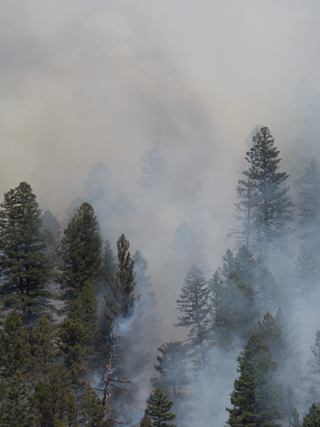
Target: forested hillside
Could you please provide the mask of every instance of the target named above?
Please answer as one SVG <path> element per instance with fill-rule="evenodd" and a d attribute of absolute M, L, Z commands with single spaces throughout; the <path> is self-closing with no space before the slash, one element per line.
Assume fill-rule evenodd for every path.
<path fill-rule="evenodd" d="M 213 264 L 200 243 L 211 219 L 201 207 L 198 196 L 192 191 L 185 205 L 185 217 L 173 233 L 167 255 L 158 277 L 152 277 L 149 272 L 148 247 L 131 249 L 129 236 L 116 230 L 131 228 L 135 242 L 139 222 L 148 215 L 148 207 L 161 204 L 170 183 L 170 162 L 159 143 L 153 143 L 142 158 L 142 176 L 137 185 L 140 189 L 133 201 L 123 192 L 114 195 L 105 178 L 108 169 L 100 163 L 90 173 L 84 188 L 85 198 L 72 200 L 61 223 L 50 210 L 43 212 L 30 185 L 24 181 L 4 194 L 0 209 L 1 334 L 0 341 L 0 425 L 33 427 L 88 426 L 95 427 L 122 424 L 128 426 L 256 426 L 317 426 L 320 422 L 320 326 L 318 314 L 320 295 L 320 167 L 316 158 L 308 159 L 300 171 L 293 171 L 300 178 L 293 182 L 293 200 L 289 174 L 283 169 L 281 153 L 269 128 L 262 125 L 254 131 L 242 165 L 241 177 L 235 185 L 234 220 L 229 232 L 230 249 L 221 254 L 221 265 Z M 162 330 L 168 319 L 174 319 L 171 329 Z M 306 345 L 311 338 L 314 343 L 310 350 Z M 172 298 L 178 285 L 180 291 L 176 298 Z"/>

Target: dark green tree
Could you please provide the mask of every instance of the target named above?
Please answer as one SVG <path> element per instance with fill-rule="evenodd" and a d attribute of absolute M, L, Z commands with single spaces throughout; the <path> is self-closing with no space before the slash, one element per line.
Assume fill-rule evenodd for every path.
<path fill-rule="evenodd" d="M 3 327 L 0 331 L 0 376 L 3 378 L 12 378 L 15 373 L 19 370 L 27 374 L 30 369 L 30 353 L 29 334 L 25 326 L 23 326 L 21 318 L 18 312 L 14 309 L 7 317 L 4 323 Z"/>
<path fill-rule="evenodd" d="M 35 391 L 33 398 L 34 411 L 36 416 L 36 424 L 40 427 L 57 427 L 66 425 L 69 427 L 77 427 L 78 424 L 75 412 L 75 396 L 72 392 L 69 374 L 64 366 L 61 364 L 54 368 L 49 377 L 47 383 L 40 379 L 35 387 Z"/>
<path fill-rule="evenodd" d="M 202 272 L 198 267 L 192 266 L 189 271 L 186 278 L 179 297 L 177 301 L 177 307 L 183 315 L 177 319 L 180 321 L 174 326 L 181 326 L 186 327 L 190 330 L 188 335 L 190 342 L 191 349 L 191 354 L 195 367 L 206 370 L 208 363 L 207 356 L 209 348 L 209 313 L 210 309 L 209 300 L 209 294 L 210 290 Z"/>
<path fill-rule="evenodd" d="M 158 364 L 153 366 L 159 373 L 158 377 L 151 378 L 151 382 L 154 388 L 159 388 L 163 390 L 174 403 L 172 410 L 177 414 L 176 421 L 177 426 L 181 426 L 188 418 L 191 410 L 190 406 L 187 402 L 191 397 L 187 389 L 188 386 L 191 382 L 187 374 L 187 359 L 188 359 L 186 346 L 176 340 L 162 344 L 157 350 L 162 354 L 157 356 Z"/>
<path fill-rule="evenodd" d="M 308 413 L 303 419 L 302 426 L 305 427 L 319 427 L 320 425 L 320 408 L 318 404 L 313 403 L 310 408 Z"/>
<path fill-rule="evenodd" d="M 17 371 L 12 378 L 6 397 L 2 406 L 1 420 L 1 427 L 34 427 L 35 425 L 34 417 L 32 413 L 32 409 L 31 394 L 28 390 L 28 385 L 23 376 L 22 371 Z"/>
<path fill-rule="evenodd" d="M 143 418 L 142 419 L 140 423 L 140 427 L 152 427 L 152 422 L 150 416 L 146 413 L 145 413 Z"/>
<path fill-rule="evenodd" d="M 55 363 L 58 359 L 60 355 L 60 351 L 58 345 L 58 339 L 53 326 L 52 327 L 45 316 L 42 316 L 39 320 L 31 335 L 31 341 L 30 339 L 31 347 L 30 352 L 31 356 L 30 360 L 31 364 L 32 380 L 33 384 L 40 379 L 46 381 L 55 367 Z"/>
<path fill-rule="evenodd" d="M 87 383 L 84 388 L 81 398 L 80 405 L 80 426 L 97 427 L 104 427 L 107 425 L 107 421 L 104 420 L 105 410 L 101 400 L 96 393 L 91 387 L 90 384 Z"/>
<path fill-rule="evenodd" d="M 169 400 L 167 395 L 159 388 L 156 388 L 154 392 L 150 394 L 150 395 L 147 401 L 147 407 L 145 411 L 146 414 L 149 415 L 152 421 L 152 427 L 175 427 L 175 424 L 169 424 L 169 422 L 175 419 L 176 415 L 170 412 L 174 402 Z"/>
<path fill-rule="evenodd" d="M 99 225 L 93 209 L 89 203 L 85 202 L 78 208 L 70 219 L 67 227 L 64 231 L 61 241 L 60 253 L 61 261 L 60 271 L 61 269 L 60 281 L 66 291 L 68 300 L 71 301 L 80 294 L 86 281 L 89 281 L 94 287 L 102 276 L 102 241 L 100 235 Z"/>
<path fill-rule="evenodd" d="M 134 301 L 134 274 L 133 272 L 134 262 L 129 251 L 130 244 L 123 233 L 117 241 L 118 257 L 118 270 L 115 276 L 109 276 L 110 291 L 109 294 L 105 296 L 106 304 L 106 312 L 107 322 L 111 325 L 114 318 L 119 316 L 128 317 L 131 313 Z"/>
<path fill-rule="evenodd" d="M 238 359 L 238 366 L 239 378 L 234 381 L 234 390 L 231 394 L 231 399 L 232 409 L 226 408 L 229 413 L 229 418 L 227 422 L 231 427 L 249 426 L 254 427 L 270 427 L 281 426 L 277 421 L 282 418 L 282 413 L 279 407 L 279 393 L 275 377 L 277 370 L 275 362 L 273 362 L 270 350 L 262 344 L 258 337 L 252 334 Z"/>
<path fill-rule="evenodd" d="M 280 246 L 284 246 L 284 240 L 292 231 L 289 226 L 293 219 L 293 205 L 291 199 L 288 194 L 289 189 L 286 184 L 289 174 L 279 171 L 279 164 L 281 160 L 279 157 L 279 152 L 274 145 L 274 139 L 267 127 L 262 127 L 252 138 L 253 143 L 245 158 L 250 167 L 242 173 L 247 177 L 247 182 L 243 181 L 239 181 L 238 193 L 240 201 L 237 205 L 237 210 L 241 217 L 242 240 L 250 250 L 264 253 L 267 258 L 270 254 L 270 245 L 275 242 Z M 250 202 L 248 202 L 248 188 L 250 188 L 251 194 Z M 239 188 L 243 188 L 245 182 L 247 190 L 241 191 Z"/>
<path fill-rule="evenodd" d="M 3 306 L 7 309 L 16 308 L 24 318 L 26 322 L 30 323 L 48 308 L 52 308 L 49 302 L 50 294 L 46 286 L 49 278 L 49 263 L 45 256 L 46 243 L 40 230 L 42 225 L 41 214 L 36 198 L 29 184 L 23 182 L 16 188 L 11 190 L 4 194 L 4 200 L 1 204 L 0 217 L 0 269 L 4 280 L 0 288 L 0 295 Z"/>
<path fill-rule="evenodd" d="M 300 181 L 301 186 L 301 190 L 299 194 L 300 198 L 299 209 L 299 225 L 304 233 L 302 237 L 307 242 L 306 245 L 318 251 L 320 243 L 320 168 L 316 159 L 312 158 L 308 166 L 305 167 L 303 176 Z"/>

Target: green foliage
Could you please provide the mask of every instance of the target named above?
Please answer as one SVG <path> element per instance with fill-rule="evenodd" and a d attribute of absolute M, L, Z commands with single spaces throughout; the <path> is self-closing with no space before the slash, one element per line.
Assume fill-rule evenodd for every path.
<path fill-rule="evenodd" d="M 240 377 L 234 381 L 234 390 L 231 394 L 231 399 L 232 409 L 226 408 L 229 413 L 229 418 L 227 422 L 231 427 L 241 427 L 245 426 L 258 427 L 271 427 L 280 426 L 275 421 L 282 418 L 282 414 L 279 407 L 279 390 L 275 379 L 276 371 L 276 364 L 272 360 L 271 353 L 268 347 L 264 346 L 257 336 L 251 335 L 244 350 L 238 358 L 238 370 Z"/>
<path fill-rule="evenodd" d="M 189 271 L 185 280 L 184 285 L 181 290 L 180 297 L 177 301 L 177 306 L 183 315 L 177 319 L 180 321 L 174 326 L 181 326 L 186 327 L 190 330 L 188 336 L 191 342 L 191 347 L 192 351 L 191 356 L 197 368 L 201 367 L 207 370 L 207 361 L 209 330 L 209 313 L 210 309 L 209 302 L 209 294 L 210 290 L 202 272 L 198 267 L 192 266 Z"/>
<path fill-rule="evenodd" d="M 7 317 L 4 323 L 3 327 L 0 331 L 0 376 L 3 378 L 12 378 L 15 373 L 19 370 L 26 372 L 28 374 L 30 367 L 30 352 L 29 335 L 25 326 L 23 326 L 21 318 L 18 312 L 14 309 Z"/>
<path fill-rule="evenodd" d="M 44 254 L 46 246 L 43 236 L 40 231 L 42 225 L 41 214 L 36 198 L 29 184 L 23 182 L 16 188 L 11 190 L 4 194 L 4 200 L 1 205 L 0 216 L 0 267 L 2 275 L 5 279 L 0 288 L 0 295 L 5 309 L 16 308 L 28 323 L 32 322 L 37 316 L 50 306 L 49 301 L 50 294 L 45 285 L 48 280 L 49 264 Z"/>
<path fill-rule="evenodd" d="M 165 343 L 158 348 L 158 350 L 162 355 L 157 357 L 158 364 L 153 367 L 160 373 L 159 377 L 151 378 L 152 385 L 156 388 L 160 388 L 172 398 L 175 400 L 180 397 L 185 397 L 186 393 L 186 387 L 191 383 L 186 373 L 187 353 L 187 348 L 181 342 L 175 341 Z"/>
<path fill-rule="evenodd" d="M 302 424 L 300 420 L 300 416 L 298 412 L 295 407 L 294 407 L 291 413 L 291 420 L 290 418 L 289 423 L 290 427 L 301 427 Z"/>
<path fill-rule="evenodd" d="M 173 405 L 173 401 L 170 401 L 168 398 L 160 388 L 156 388 L 154 392 L 155 393 L 151 393 L 147 401 L 147 407 L 145 413 L 151 418 L 153 427 L 175 427 L 175 424 L 168 424 L 169 421 L 175 419 L 176 415 L 170 412 Z"/>
<path fill-rule="evenodd" d="M 86 281 L 89 281 L 94 287 L 100 279 L 102 274 L 102 258 L 101 254 L 102 242 L 100 235 L 99 225 L 93 209 L 89 203 L 85 202 L 78 208 L 70 219 L 67 227 L 64 231 L 61 241 L 60 253 L 61 261 L 60 271 L 61 270 L 60 280 L 66 291 L 69 302 L 80 294 Z"/>
<path fill-rule="evenodd" d="M 17 371 L 10 382 L 10 386 L 2 402 L 1 415 L 0 421 L 2 427 L 35 427 L 34 417 L 32 413 L 31 395 L 28 391 L 28 386 L 21 371 Z"/>
<path fill-rule="evenodd" d="M 55 363 L 58 359 L 60 355 L 60 351 L 58 347 L 58 340 L 53 325 L 52 327 L 45 316 L 42 316 L 39 320 L 35 328 L 32 333 L 30 343 L 31 341 L 31 361 L 32 381 L 35 382 L 41 379 L 47 381 L 48 378 L 55 366 Z"/>
<path fill-rule="evenodd" d="M 313 403 L 310 408 L 308 414 L 303 418 L 302 427 L 319 427 L 320 423 L 320 408 L 318 404 Z"/>
<path fill-rule="evenodd" d="M 152 422 L 150 416 L 146 413 L 145 413 L 143 418 L 142 419 L 140 423 L 140 427 L 152 427 Z"/>
<path fill-rule="evenodd" d="M 284 362 L 286 354 L 285 355 L 286 346 L 280 325 L 276 318 L 272 316 L 268 311 L 263 317 L 262 321 L 258 321 L 258 323 L 253 332 L 253 334 L 259 338 L 263 344 L 267 346 L 270 350 L 273 358 L 278 364 Z"/>
<path fill-rule="evenodd" d="M 37 426 L 42 427 L 58 427 L 62 426 L 75 427 L 78 425 L 77 420 L 77 411 L 75 403 L 75 397 L 71 390 L 71 386 L 69 374 L 64 366 L 60 364 L 61 365 L 55 366 L 48 378 L 48 381 L 39 380 L 35 388 L 35 392 L 33 396 L 34 408 Z"/>
<path fill-rule="evenodd" d="M 91 386 L 87 383 L 84 388 L 81 399 L 80 406 L 80 426 L 97 427 L 104 427 L 107 425 L 107 421 L 104 421 L 105 412 L 105 408 L 103 405 L 101 400 Z"/>
<path fill-rule="evenodd" d="M 180 342 L 173 341 L 162 344 L 157 350 L 162 354 L 157 356 L 158 364 L 153 367 L 158 371 L 159 375 L 158 377 L 151 378 L 152 387 L 162 389 L 174 403 L 172 410 L 177 414 L 176 421 L 177 426 L 182 425 L 183 421 L 188 419 L 191 410 L 190 405 L 185 402 L 191 399 L 187 389 L 188 386 L 191 382 L 187 374 L 187 347 Z"/>
<path fill-rule="evenodd" d="M 285 185 L 288 178 L 288 174 L 284 172 L 279 172 L 279 152 L 274 145 L 274 139 L 267 127 L 262 127 L 252 138 L 253 143 L 245 158 L 250 167 L 242 173 L 247 177 L 247 182 L 243 180 L 239 181 L 238 194 L 240 201 L 237 205 L 237 210 L 240 216 L 241 226 L 241 240 L 250 249 L 252 248 L 258 252 L 262 252 L 268 257 L 271 243 L 279 242 L 279 238 L 283 238 L 292 232 L 288 226 L 293 219 L 293 205 L 290 198 L 287 194 L 289 188 Z"/>
<path fill-rule="evenodd" d="M 119 316 L 128 317 L 131 313 L 134 301 L 134 296 L 133 292 L 134 288 L 134 277 L 133 270 L 134 262 L 129 251 L 130 244 L 123 233 L 117 241 L 118 257 L 118 270 L 115 276 L 109 276 L 110 292 L 106 297 L 105 295 L 106 305 L 106 315 L 108 324 L 111 325 L 114 318 Z"/>

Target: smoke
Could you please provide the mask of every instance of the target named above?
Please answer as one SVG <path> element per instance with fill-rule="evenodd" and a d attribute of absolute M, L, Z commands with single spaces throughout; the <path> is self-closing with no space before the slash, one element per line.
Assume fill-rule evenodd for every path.
<path fill-rule="evenodd" d="M 283 170 L 290 173 L 291 195 L 298 201 L 299 186 L 296 180 L 311 157 L 319 158 L 319 94 L 320 88 L 318 51 L 320 2 L 275 1 L 198 0 L 150 2 L 146 0 L 99 1 L 22 1 L 1 1 L 0 76 L 1 80 L 0 115 L 0 190 L 2 194 L 23 181 L 30 182 L 43 210 L 50 209 L 62 222 L 68 212 L 84 199 L 92 203 L 99 220 L 103 237 L 114 244 L 121 233 L 126 233 L 133 254 L 138 248 L 149 262 L 148 272 L 152 277 L 160 315 L 152 332 L 142 328 L 139 345 L 156 352 L 156 342 L 185 339 L 185 332 L 172 326 L 177 320 L 176 301 L 190 265 L 183 262 L 174 265 L 175 271 L 168 280 L 167 266 L 174 262 L 171 249 L 174 244 L 174 232 L 186 222 L 196 235 L 206 260 L 205 267 L 208 279 L 221 264 L 221 259 L 227 248 L 233 249 L 234 241 L 224 239 L 233 222 L 236 183 L 242 168 L 247 136 L 258 122 L 269 127 L 281 152 Z M 207 400 L 198 403 L 199 425 L 215 422 L 222 424 L 236 372 L 236 357 L 244 346 L 242 341 L 228 357 L 216 350 L 211 359 L 219 368 L 214 380 L 205 384 Z M 300 335 L 303 367 L 310 356 L 309 348 L 319 327 L 316 310 L 302 308 L 300 297 L 282 298 L 283 310 Z M 141 197 L 141 158 L 155 141 L 159 141 L 162 152 L 168 159 L 169 175 L 157 190 Z M 292 289 L 294 264 L 301 243 L 296 234 L 290 239 L 292 259 L 281 257 L 272 269 L 284 295 Z M 130 335 L 137 324 L 143 325 L 154 312 L 153 307 L 150 313 L 135 311 L 133 317 L 119 324 L 120 334 Z M 148 391 L 150 370 L 138 380 L 144 386 L 141 409 Z M 137 340 L 132 334 L 131 346 Z"/>

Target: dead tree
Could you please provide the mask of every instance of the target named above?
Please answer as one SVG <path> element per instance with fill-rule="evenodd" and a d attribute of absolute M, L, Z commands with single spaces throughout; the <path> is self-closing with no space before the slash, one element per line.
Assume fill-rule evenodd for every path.
<path fill-rule="evenodd" d="M 99 389 L 95 389 L 98 390 L 103 391 L 102 405 L 106 407 L 108 398 L 110 395 L 110 388 L 112 387 L 120 391 L 126 392 L 132 398 L 129 390 L 118 386 L 114 383 L 125 383 L 129 384 L 133 386 L 131 382 L 127 380 L 115 378 L 112 378 L 112 371 L 114 367 L 114 359 L 122 359 L 118 354 L 115 354 L 118 346 L 116 333 L 114 331 L 114 322 L 111 325 L 111 330 L 110 335 L 107 339 L 109 343 L 108 354 L 107 359 L 108 361 L 106 365 L 106 376 L 104 380 L 105 384 L 103 390 Z M 113 421 L 119 424 L 125 424 L 114 418 L 109 418 L 108 421 Z M 105 410 L 105 420 L 107 420 L 106 409 Z"/>

